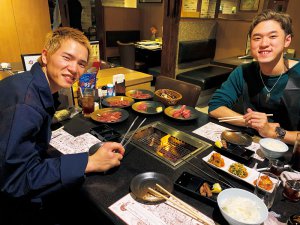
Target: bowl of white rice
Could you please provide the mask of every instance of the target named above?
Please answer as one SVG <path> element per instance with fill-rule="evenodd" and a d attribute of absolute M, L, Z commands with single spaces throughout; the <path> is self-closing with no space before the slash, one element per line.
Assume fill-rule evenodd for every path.
<path fill-rule="evenodd" d="M 259 225 L 263 223 L 267 219 L 268 215 L 268 210 L 264 202 L 251 192 L 242 189 L 234 188 L 224 189 L 219 195 L 218 193 L 217 202 L 220 210 L 223 216 L 229 224 L 234 225 Z"/>
<path fill-rule="evenodd" d="M 288 147 L 285 143 L 277 139 L 269 138 L 261 138 L 259 142 L 261 149 L 266 158 L 270 159 L 275 158 L 279 158 L 283 156 L 285 152 L 287 152 L 289 148 Z"/>

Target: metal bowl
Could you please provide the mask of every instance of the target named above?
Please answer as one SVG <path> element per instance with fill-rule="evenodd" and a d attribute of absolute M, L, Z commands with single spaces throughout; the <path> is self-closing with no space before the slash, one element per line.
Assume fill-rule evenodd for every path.
<path fill-rule="evenodd" d="M 252 138 L 248 134 L 236 131 L 223 131 L 221 135 L 221 138 L 225 140 L 225 141 L 230 143 L 233 144 L 241 146 L 250 146 L 252 143 Z"/>
<path fill-rule="evenodd" d="M 158 184 L 163 187 L 168 191 L 171 192 L 173 191 L 173 184 L 171 180 L 165 175 L 160 173 L 154 172 L 147 172 L 139 174 L 132 179 L 130 186 L 131 191 L 134 196 L 137 200 L 149 202 L 159 202 L 165 200 L 161 197 L 155 196 L 149 193 L 148 187 L 149 188 L 157 189 L 155 184 Z"/>

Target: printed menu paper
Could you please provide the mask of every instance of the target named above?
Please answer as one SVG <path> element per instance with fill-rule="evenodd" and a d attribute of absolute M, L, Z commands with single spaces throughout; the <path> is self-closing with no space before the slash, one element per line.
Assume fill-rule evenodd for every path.
<path fill-rule="evenodd" d="M 101 142 L 101 141 L 91 134 L 90 133 L 86 133 L 76 137 L 73 136 L 64 130 L 63 129 L 59 129 L 52 132 L 51 140 L 50 141 L 50 145 L 59 151 L 64 154 L 71 154 L 84 152 L 88 152 L 89 148 L 95 144 Z"/>
<path fill-rule="evenodd" d="M 126 223 L 132 225 L 138 225 L 142 224 L 153 225 L 170 225 L 177 224 L 194 225 L 198 225 L 202 224 L 189 216 L 179 211 L 173 207 L 171 203 L 167 202 L 152 205 L 140 203 L 133 199 L 131 195 L 128 194 L 122 198 L 108 208 L 113 212 L 119 217 Z M 210 221 L 210 224 L 215 224 L 213 220 L 198 211 L 198 214 L 203 217 L 208 221 Z"/>

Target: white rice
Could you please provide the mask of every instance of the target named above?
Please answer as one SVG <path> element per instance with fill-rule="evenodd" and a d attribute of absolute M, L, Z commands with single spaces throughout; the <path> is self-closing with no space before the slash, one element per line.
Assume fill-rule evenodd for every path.
<path fill-rule="evenodd" d="M 282 152 L 286 150 L 285 149 L 283 145 L 279 142 L 275 141 L 265 141 L 263 144 L 264 147 L 270 150 L 278 152 Z"/>
<path fill-rule="evenodd" d="M 221 208 L 230 216 L 236 220 L 246 223 L 256 223 L 261 220 L 261 216 L 259 212 L 260 209 L 258 205 L 253 200 L 243 197 L 232 197 L 224 200 L 221 204 Z"/>

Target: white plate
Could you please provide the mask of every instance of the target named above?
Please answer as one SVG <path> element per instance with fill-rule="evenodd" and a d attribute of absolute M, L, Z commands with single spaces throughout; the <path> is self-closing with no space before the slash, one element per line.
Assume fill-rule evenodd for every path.
<path fill-rule="evenodd" d="M 213 150 L 210 154 L 202 158 L 203 160 L 211 166 L 215 168 L 219 169 L 240 180 L 242 180 L 252 185 L 253 186 L 255 186 L 254 181 L 258 178 L 259 172 L 255 170 L 244 165 L 248 173 L 248 175 L 246 178 L 242 178 L 235 175 L 229 172 L 229 168 L 231 164 L 236 163 L 236 161 L 230 159 L 222 155 L 221 155 L 224 160 L 225 165 L 222 167 L 218 167 L 208 162 L 209 159 L 213 153 L 217 153 L 214 151 Z M 273 184 L 278 183 L 273 178 L 269 178 L 272 180 Z M 272 191 L 271 189 L 270 191 Z"/>

